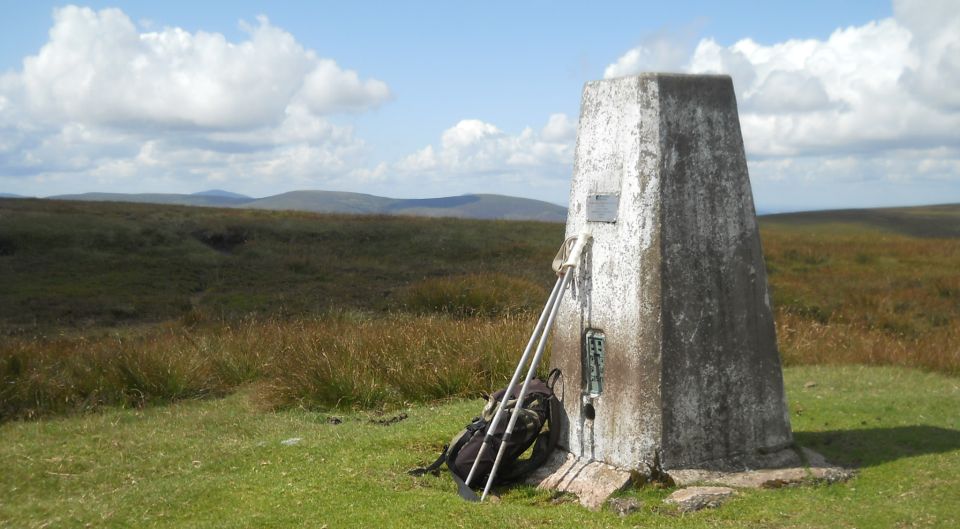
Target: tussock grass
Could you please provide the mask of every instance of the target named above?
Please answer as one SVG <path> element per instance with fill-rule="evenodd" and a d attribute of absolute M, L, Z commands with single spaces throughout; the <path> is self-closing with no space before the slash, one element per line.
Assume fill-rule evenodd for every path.
<path fill-rule="evenodd" d="M 378 407 L 478 394 L 506 381 L 529 334 L 531 323 L 529 318 L 509 316 L 492 319 L 462 319 L 436 315 L 426 316 L 395 315 L 387 318 L 337 318 L 297 324 L 295 331 L 284 325 L 276 327 L 275 339 L 282 349 L 275 355 L 270 377 L 259 387 L 260 402 L 271 407 L 288 407 L 292 404 L 309 409 L 332 407 Z"/>
<path fill-rule="evenodd" d="M 172 325 L 142 333 L 127 333 L 94 337 L 60 337 L 49 339 L 13 338 L 0 343 L 0 420 L 15 418 L 36 418 L 52 414 L 91 410 L 107 405 L 138 407 L 162 402 L 223 395 L 237 386 L 262 374 L 265 363 L 254 347 L 231 347 L 235 342 L 230 328 L 200 335 L 187 328 Z"/>
<path fill-rule="evenodd" d="M 785 365 L 847 365 L 851 364 L 908 366 L 960 376 L 960 326 L 955 322 L 912 336 L 899 336 L 860 324 L 822 323 L 784 312 L 777 319 L 778 340 L 782 357 Z"/>
<path fill-rule="evenodd" d="M 802 226 L 770 224 L 761 232 L 776 315 L 781 353 L 786 364 L 853 364 L 910 366 L 957 375 L 960 370 L 960 240 L 911 237 L 847 225 Z"/>
<path fill-rule="evenodd" d="M 163 402 L 223 395 L 257 379 L 257 401 L 266 408 L 302 407 L 312 409 L 349 408 L 378 408 L 480 393 L 504 382 L 514 368 L 518 352 L 525 345 L 532 323 L 527 316 L 468 319 L 439 315 L 418 316 L 401 314 L 374 317 L 356 313 L 336 313 L 314 319 L 250 321 L 198 326 L 172 324 L 137 333 L 115 334 L 95 338 L 11 339 L 0 345 L 0 420 L 37 418 L 46 415 L 92 410 L 107 405 L 136 407 Z"/>
<path fill-rule="evenodd" d="M 460 276 L 431 278 L 409 285 L 400 292 L 399 299 L 401 306 L 406 310 L 418 313 L 441 313 L 464 317 L 527 313 L 540 309 L 549 293 L 543 285 L 524 278 L 514 277 L 503 274 L 471 274 Z"/>

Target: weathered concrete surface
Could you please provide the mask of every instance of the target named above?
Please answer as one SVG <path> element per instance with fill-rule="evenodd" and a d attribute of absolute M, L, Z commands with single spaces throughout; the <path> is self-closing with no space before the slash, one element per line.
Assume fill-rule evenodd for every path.
<path fill-rule="evenodd" d="M 580 459 L 566 452 L 556 450 L 548 461 L 527 478 L 527 482 L 536 485 L 540 488 L 556 490 L 575 494 L 582 505 L 597 511 L 611 495 L 627 486 L 631 480 L 629 472 L 599 462 Z"/>
<path fill-rule="evenodd" d="M 589 228 L 594 240 L 585 249 L 582 265 L 569 293 L 562 300 L 553 339 L 552 365 L 564 374 L 557 388 L 568 419 L 561 434 L 561 444 L 575 455 L 627 469 L 653 466 L 661 445 L 660 358 L 661 330 L 660 160 L 659 79 L 651 75 L 590 83 L 584 88 L 566 233 L 569 237 Z M 583 413 L 581 347 L 586 328 L 602 329 L 607 337 L 603 393 L 593 401 L 595 420 L 588 420 Z M 586 199 L 589 194 L 619 194 L 619 215 L 616 223 L 586 223 Z"/>
<path fill-rule="evenodd" d="M 566 235 L 590 231 L 593 236 L 577 276 L 559 309 L 551 363 L 564 374 L 556 389 L 566 412 L 560 445 L 579 458 L 645 474 L 664 469 L 703 469 L 756 468 L 762 454 L 778 451 L 792 443 L 766 278 L 732 84 L 728 76 L 645 75 L 587 83 L 583 94 Z M 587 329 L 601 330 L 607 339 L 602 394 L 584 396 L 583 341 Z M 587 204 L 590 195 L 619 195 L 616 222 L 588 221 Z"/>
<path fill-rule="evenodd" d="M 663 444 L 662 463 L 665 468 L 681 468 L 693 465 L 723 464 L 726 459 L 789 446 L 792 438 L 763 260 L 732 83 L 728 78 L 701 76 L 661 76 L 661 211 L 662 271 L 661 284 Z"/>
<path fill-rule="evenodd" d="M 707 508 L 717 508 L 736 493 L 733 489 L 725 487 L 689 487 L 674 492 L 664 500 L 665 503 L 676 504 L 681 512 L 691 512 Z"/>

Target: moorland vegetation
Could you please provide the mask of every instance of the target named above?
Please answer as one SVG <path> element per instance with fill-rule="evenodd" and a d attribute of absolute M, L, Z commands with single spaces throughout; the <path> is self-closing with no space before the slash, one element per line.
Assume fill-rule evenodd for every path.
<path fill-rule="evenodd" d="M 111 405 L 131 407 L 228 394 L 247 386 L 261 408 L 380 409 L 478 394 L 505 382 L 553 280 L 549 264 L 564 230 L 556 223 L 333 215 L 137 204 L 1 199 L 0 208 L 0 420 L 25 419 L 97 409 Z M 780 349 L 785 365 L 854 364 L 910 366 L 955 376 L 960 370 L 960 206 L 865 211 L 862 215 L 826 212 L 761 218 L 761 231 L 775 311 Z"/>

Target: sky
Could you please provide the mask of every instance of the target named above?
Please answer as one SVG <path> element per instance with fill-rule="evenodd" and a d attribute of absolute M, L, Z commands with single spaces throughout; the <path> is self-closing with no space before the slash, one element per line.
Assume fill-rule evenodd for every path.
<path fill-rule="evenodd" d="M 566 204 L 572 171 L 580 97 L 584 82 L 651 71 L 730 74 L 734 82 L 755 202 L 762 212 L 960 202 L 960 1 L 654 2 L 262 2 L 133 2 L 72 4 L 0 1 L 0 192 L 37 196 L 84 192 L 196 192 L 214 187 L 260 197 L 298 189 L 353 191 L 405 199 L 493 192 Z"/>

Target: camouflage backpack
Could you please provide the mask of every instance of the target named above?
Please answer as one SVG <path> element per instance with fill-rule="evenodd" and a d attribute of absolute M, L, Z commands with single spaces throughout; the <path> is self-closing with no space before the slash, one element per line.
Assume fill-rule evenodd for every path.
<path fill-rule="evenodd" d="M 488 478 L 511 414 L 519 414 L 495 479 L 496 485 L 518 481 L 543 464 L 557 445 L 559 433 L 559 417 L 561 406 L 552 389 L 560 370 L 553 370 L 546 381 L 539 379 L 531 380 L 521 407 L 517 410 L 517 399 L 521 387 L 515 387 L 505 405 L 504 414 L 493 435 L 493 441 L 477 464 L 477 469 L 471 486 L 483 488 Z M 428 466 L 409 471 L 411 475 L 419 476 L 429 472 L 436 474 L 445 462 L 458 486 L 460 495 L 466 499 L 474 501 L 479 498 L 464 483 L 477 457 L 494 415 L 506 392 L 505 387 L 489 397 L 480 417 L 475 418 L 444 447 L 438 459 Z M 531 455 L 524 459 L 520 457 L 532 447 Z"/>

